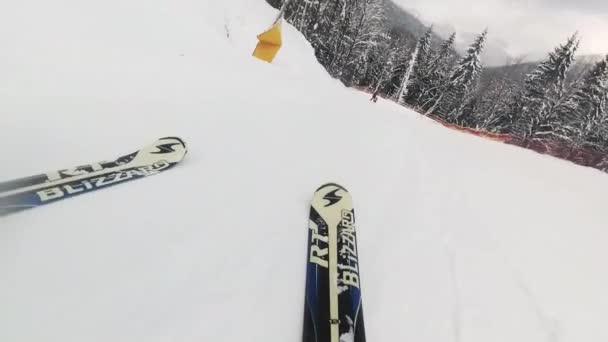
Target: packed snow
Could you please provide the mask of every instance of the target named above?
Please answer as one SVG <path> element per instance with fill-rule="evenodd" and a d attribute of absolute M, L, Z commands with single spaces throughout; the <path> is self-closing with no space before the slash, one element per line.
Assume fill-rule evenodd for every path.
<path fill-rule="evenodd" d="M 608 341 L 608 275 L 605 264 L 608 259 L 607 207 L 608 175 L 525 150 L 453 131 L 389 101 L 369 102 L 369 96 L 328 77 L 305 39 L 289 25 L 284 25 L 284 45 L 273 65 L 251 58 L 256 35 L 268 27 L 277 12 L 263 1 L 107 0 L 102 2 L 25 0 L 0 4 L 0 144 L 3 148 L 0 181 L 117 157 L 167 135 L 184 137 L 190 150 L 184 162 L 166 173 L 0 218 L 0 341 L 300 341 L 303 314 L 306 244 L 309 202 L 315 189 L 326 181 L 338 182 L 351 190 L 356 206 L 362 290 L 368 341 L 467 342 Z"/>

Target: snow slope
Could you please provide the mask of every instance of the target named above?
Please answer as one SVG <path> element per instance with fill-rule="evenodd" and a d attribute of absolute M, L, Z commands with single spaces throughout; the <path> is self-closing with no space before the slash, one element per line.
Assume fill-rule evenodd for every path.
<path fill-rule="evenodd" d="M 0 219 L 0 341 L 299 341 L 302 324 L 308 206 L 313 190 L 326 181 L 338 181 L 351 190 L 357 207 L 360 260 L 368 341 L 510 341 L 608 341 L 608 295 L 606 212 L 604 202 L 608 181 L 605 174 L 513 147 L 451 131 L 389 102 L 370 103 L 367 97 L 329 78 L 314 59 L 311 48 L 297 32 L 285 25 L 285 45 L 273 66 L 250 58 L 256 34 L 267 27 L 276 12 L 262 1 L 108 0 L 101 2 L 24 0 L 0 4 L 0 146 L 4 146 L 0 179 L 4 180 L 113 157 L 137 148 L 165 135 L 180 135 L 188 142 L 190 151 L 183 163 L 169 172 Z"/>

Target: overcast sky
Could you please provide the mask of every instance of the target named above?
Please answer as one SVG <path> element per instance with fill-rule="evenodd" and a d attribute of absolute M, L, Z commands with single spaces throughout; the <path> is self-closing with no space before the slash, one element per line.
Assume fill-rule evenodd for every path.
<path fill-rule="evenodd" d="M 501 45 L 513 56 L 544 54 L 578 30 L 583 39 L 579 50 L 581 54 L 608 54 L 608 0 L 392 0 L 404 8 L 411 10 L 427 23 L 434 23 L 440 25 L 450 25 L 459 32 L 479 32 L 488 27 L 491 40 Z"/>

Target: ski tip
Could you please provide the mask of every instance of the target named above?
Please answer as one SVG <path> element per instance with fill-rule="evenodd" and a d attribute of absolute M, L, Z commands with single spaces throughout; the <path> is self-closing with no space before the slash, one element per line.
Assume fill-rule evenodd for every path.
<path fill-rule="evenodd" d="M 180 142 L 184 148 L 186 148 L 186 144 L 183 139 L 182 139 L 178 137 L 171 136 L 169 137 L 165 137 L 158 139 L 161 140 L 176 140 Z"/>
<path fill-rule="evenodd" d="M 328 183 L 327 183 L 319 187 L 315 192 L 317 192 L 327 187 L 328 187 L 332 186 L 337 187 L 346 192 L 348 192 L 348 190 L 344 187 L 336 183 L 330 183 L 332 182 Z"/>

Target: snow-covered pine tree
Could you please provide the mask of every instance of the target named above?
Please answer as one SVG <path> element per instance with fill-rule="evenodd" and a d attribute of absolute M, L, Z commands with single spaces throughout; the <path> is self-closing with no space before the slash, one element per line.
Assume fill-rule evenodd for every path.
<path fill-rule="evenodd" d="M 439 97 L 442 89 L 450 75 L 450 71 L 453 67 L 455 56 L 453 47 L 457 33 L 454 33 L 442 43 L 438 51 L 433 51 L 432 55 L 430 59 L 428 71 L 422 82 L 418 83 L 422 86 L 418 97 L 412 100 L 418 109 L 425 111 L 429 109 L 429 104 L 431 103 Z"/>
<path fill-rule="evenodd" d="M 564 100 L 564 86 L 568 71 L 574 62 L 575 54 L 578 48 L 580 42 L 577 32 L 568 39 L 566 43 L 557 47 L 554 51 L 549 54 L 549 58 L 538 65 L 534 71 L 527 75 L 525 82 L 523 94 L 518 110 L 517 130 L 526 138 L 532 138 L 546 136 L 556 131 L 556 127 L 559 121 L 556 117 L 557 112 L 555 109 L 562 105 Z"/>
<path fill-rule="evenodd" d="M 357 22 L 359 18 L 357 15 L 363 5 L 363 0 L 351 1 L 353 0 L 335 0 L 341 3 L 341 9 L 336 32 L 331 37 L 331 46 L 333 53 L 332 58 L 326 68 L 330 74 L 335 78 L 341 79 L 342 68 L 345 63 L 345 57 L 353 44 L 354 44 L 355 33 L 354 32 L 357 28 Z"/>
<path fill-rule="evenodd" d="M 510 120 L 507 114 L 509 111 L 510 100 L 516 93 L 518 89 L 518 83 L 505 77 L 498 77 L 490 82 L 486 91 L 482 96 L 480 110 L 478 113 L 479 122 L 476 128 L 494 132 L 503 132 L 508 129 L 511 124 Z"/>
<path fill-rule="evenodd" d="M 285 0 L 281 2 L 281 6 L 288 1 L 285 11 L 284 18 L 301 32 L 308 38 L 308 28 L 314 25 L 315 17 L 311 15 L 311 12 L 314 11 L 314 7 L 319 5 L 319 0 Z"/>
<path fill-rule="evenodd" d="M 597 149 L 601 149 L 604 141 L 608 138 L 597 134 L 599 127 L 607 121 L 605 109 L 608 101 L 608 55 L 605 58 L 595 64 L 593 68 L 587 73 L 577 87 L 574 93 L 566 104 L 560 108 L 559 117 L 560 123 L 559 134 L 569 140 L 573 147 L 593 147 Z"/>
<path fill-rule="evenodd" d="M 353 7 L 353 18 L 349 32 L 349 42 L 344 51 L 340 61 L 341 67 L 338 77 L 348 85 L 358 85 L 361 78 L 366 74 L 369 60 L 373 59 L 381 42 L 385 37 L 383 26 L 385 19 L 385 8 L 382 0 L 358 0 L 358 6 Z"/>
<path fill-rule="evenodd" d="M 266 0 L 272 7 L 277 8 L 277 9 L 281 7 L 284 1 L 285 0 Z"/>
<path fill-rule="evenodd" d="M 495 132 L 503 132 L 508 131 L 511 125 L 510 117 L 508 115 L 512 97 L 517 95 L 522 83 L 521 77 L 522 71 L 526 65 L 522 63 L 523 57 L 506 61 L 504 66 L 487 72 L 483 78 L 483 82 L 480 86 L 480 91 L 476 94 L 479 98 L 479 105 L 475 113 L 475 128 Z"/>
<path fill-rule="evenodd" d="M 409 60 L 407 68 L 402 80 L 400 89 L 397 95 L 397 100 L 399 104 L 404 105 L 409 91 L 412 87 L 412 83 L 417 82 L 417 76 L 419 77 L 425 73 L 428 68 L 428 63 L 430 51 L 431 41 L 433 33 L 433 26 L 430 26 L 428 30 L 420 37 L 412 54 Z M 412 88 L 417 89 L 416 84 Z"/>
<path fill-rule="evenodd" d="M 478 112 L 481 108 L 482 104 L 482 90 L 477 87 L 473 87 L 470 91 L 466 92 L 465 97 L 461 99 L 461 103 L 458 108 L 460 114 L 451 118 L 451 122 L 463 127 L 478 128 L 480 120 Z"/>
<path fill-rule="evenodd" d="M 441 69 L 449 69 L 449 61 L 453 58 L 454 54 L 453 51 L 456 34 L 455 32 L 450 35 L 450 37 L 443 42 L 440 47 L 437 53 L 434 55 L 430 64 L 432 68 L 428 71 L 431 73 L 437 72 Z"/>
<path fill-rule="evenodd" d="M 304 33 L 308 39 L 308 32 L 310 32 L 309 28 L 315 25 L 315 18 L 312 14 L 315 9 L 319 4 L 319 0 L 298 0 L 301 4 L 301 8 L 298 22 L 296 26 L 300 32 Z"/>
<path fill-rule="evenodd" d="M 407 69 L 407 65 L 409 57 L 414 49 L 416 44 L 413 37 L 406 37 L 397 34 L 391 33 L 391 37 L 392 45 L 391 52 L 394 56 L 393 61 L 393 67 L 390 73 L 390 77 L 387 81 L 382 93 L 389 97 L 395 98 L 399 91 L 403 77 Z"/>
<path fill-rule="evenodd" d="M 608 152 L 608 118 L 608 114 L 603 118 L 605 119 L 599 120 L 598 126 L 590 134 L 588 140 L 596 147 L 603 152 Z M 608 102 L 607 100 L 603 108 L 603 113 L 606 113 L 608 113 Z"/>
<path fill-rule="evenodd" d="M 330 35 L 327 33 L 334 30 L 334 21 L 337 15 L 336 8 L 339 4 L 337 1 L 313 0 L 266 0 L 276 8 L 280 8 L 286 1 L 289 1 L 284 14 L 285 20 L 300 30 L 300 32 L 304 35 L 314 48 L 319 60 L 330 58 L 330 53 L 328 49 L 329 39 Z"/>
<path fill-rule="evenodd" d="M 460 116 L 467 116 L 471 120 L 473 113 L 464 113 L 468 103 L 474 101 L 474 97 L 471 94 L 477 86 L 480 75 L 483 69 L 481 62 L 480 56 L 483 50 L 488 31 L 487 29 L 478 36 L 474 42 L 469 48 L 465 56 L 456 67 L 452 75 L 449 83 L 451 88 L 447 93 L 442 106 L 449 120 L 458 124 L 467 125 Z"/>
<path fill-rule="evenodd" d="M 311 35 L 311 44 L 315 50 L 318 60 L 331 74 L 330 65 L 337 55 L 343 37 L 346 32 L 346 28 L 348 20 L 346 13 L 346 2 L 343 0 L 323 0 L 320 5 L 317 20 L 313 28 Z"/>
<path fill-rule="evenodd" d="M 394 65 L 395 54 L 392 48 L 392 38 L 387 32 L 382 35 L 382 37 L 374 50 L 374 58 L 370 60 L 367 76 L 363 81 L 368 87 L 372 93 L 377 94 L 381 92 L 384 88 L 391 75 Z"/>
<path fill-rule="evenodd" d="M 428 115 L 438 109 L 438 114 L 443 116 L 449 121 L 456 122 L 463 111 L 465 103 L 463 100 L 468 97 L 468 93 L 475 87 L 479 76 L 483 68 L 481 62 L 480 57 L 487 36 L 488 30 L 486 29 L 479 35 L 468 49 L 466 54 L 457 64 L 450 76 L 441 94 L 432 107 L 427 112 Z"/>

